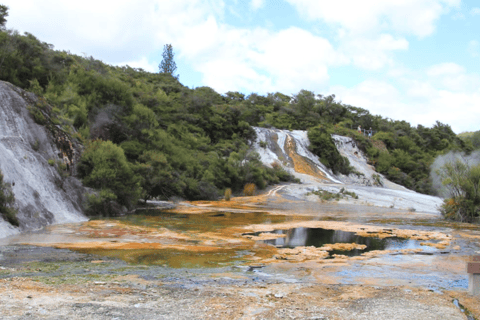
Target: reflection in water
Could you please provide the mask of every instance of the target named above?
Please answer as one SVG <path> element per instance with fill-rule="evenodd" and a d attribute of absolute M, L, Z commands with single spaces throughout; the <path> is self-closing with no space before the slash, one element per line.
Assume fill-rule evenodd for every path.
<path fill-rule="evenodd" d="M 266 212 L 240 212 L 214 211 L 209 213 L 197 214 L 181 214 L 158 210 L 145 210 L 138 214 L 129 215 L 122 217 L 116 217 L 110 219 L 121 221 L 127 224 L 157 228 L 165 228 L 179 232 L 187 231 L 196 231 L 205 232 L 214 231 L 228 227 L 242 226 L 250 224 L 265 224 L 280 223 L 290 221 L 306 220 L 302 217 L 295 217 L 284 215 L 271 215 Z"/>
<path fill-rule="evenodd" d="M 215 211 L 199 214 L 181 214 L 158 210 L 142 210 L 141 213 L 107 219 L 103 218 L 98 220 L 118 221 L 126 225 L 125 229 L 118 228 L 116 224 L 112 224 L 118 229 L 109 229 L 103 230 L 102 236 L 107 237 L 113 234 L 119 234 L 129 236 L 140 242 L 138 249 L 117 249 L 93 248 L 73 249 L 80 252 L 118 258 L 130 263 L 150 265 L 166 265 L 176 268 L 194 268 L 223 266 L 236 263 L 246 259 L 245 256 L 251 255 L 250 247 L 246 247 L 242 242 L 218 245 L 218 238 L 208 239 L 212 244 L 202 244 L 206 248 L 212 245 L 212 250 L 202 251 L 197 244 L 203 240 L 200 235 L 208 233 L 221 237 L 232 237 L 229 233 L 222 235 L 222 231 L 228 228 L 253 224 L 270 224 L 305 220 L 309 217 L 297 217 L 285 215 L 271 215 L 266 212 L 239 212 Z M 178 245 L 178 249 L 172 248 L 151 249 L 142 247 L 142 238 L 146 232 L 147 236 L 151 229 L 164 229 L 186 236 L 188 240 L 176 239 L 175 236 L 155 240 L 168 245 Z M 136 226 L 141 228 L 128 228 L 128 226 Z M 150 240 L 145 243 L 147 247 Z"/>
<path fill-rule="evenodd" d="M 273 245 L 277 247 L 292 248 L 300 246 L 308 246 L 321 247 L 326 244 L 345 243 L 352 243 L 363 244 L 368 247 L 363 250 L 341 251 L 333 250 L 330 254 L 342 254 L 350 256 L 360 255 L 365 252 L 375 250 L 390 250 L 413 249 L 421 249 L 428 252 L 436 251 L 436 249 L 429 246 L 424 246 L 420 245 L 420 241 L 415 240 L 392 237 L 382 239 L 371 237 L 365 237 L 357 235 L 353 232 L 349 232 L 338 230 L 331 230 L 319 228 L 302 228 L 304 227 L 285 230 L 276 230 L 272 233 L 287 235 L 285 237 L 268 240 L 263 240 L 262 242 Z"/>

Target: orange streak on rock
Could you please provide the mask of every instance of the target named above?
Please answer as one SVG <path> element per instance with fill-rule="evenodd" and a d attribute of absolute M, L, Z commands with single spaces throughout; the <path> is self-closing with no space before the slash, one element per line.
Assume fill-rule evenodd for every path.
<path fill-rule="evenodd" d="M 316 167 L 312 162 L 300 155 L 296 151 L 296 145 L 294 140 L 288 134 L 285 144 L 285 150 L 288 155 L 293 161 L 294 169 L 296 172 L 306 174 L 318 178 L 322 180 L 328 180 L 323 172 Z"/>

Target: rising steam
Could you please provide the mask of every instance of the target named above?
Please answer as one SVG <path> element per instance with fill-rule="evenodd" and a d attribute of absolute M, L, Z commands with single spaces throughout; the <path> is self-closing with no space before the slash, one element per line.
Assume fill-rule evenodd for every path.
<path fill-rule="evenodd" d="M 439 156 L 437 157 L 431 167 L 430 175 L 432 179 L 432 187 L 437 191 L 438 195 L 445 198 L 449 197 L 448 190 L 442 185 L 441 178 L 438 172 L 446 163 L 452 163 L 458 160 L 471 166 L 480 164 L 480 151 L 476 151 L 468 155 L 464 153 L 450 151 L 448 154 Z"/>

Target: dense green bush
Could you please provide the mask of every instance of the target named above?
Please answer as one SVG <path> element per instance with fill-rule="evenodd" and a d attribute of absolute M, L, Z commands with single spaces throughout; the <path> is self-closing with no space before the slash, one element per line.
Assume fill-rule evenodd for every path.
<path fill-rule="evenodd" d="M 480 149 L 480 131 L 476 131 L 474 132 L 466 132 L 458 135 L 463 140 L 474 149 Z"/>
<path fill-rule="evenodd" d="M 472 222 L 480 216 L 480 164 L 470 166 L 466 161 L 458 159 L 446 163 L 437 171 L 442 179 L 442 184 L 449 190 L 449 198 L 445 199 L 441 211 L 445 218 L 467 222 Z"/>
<path fill-rule="evenodd" d="M 335 173 L 339 172 L 346 175 L 350 174 L 351 170 L 350 168 L 350 164 L 347 158 L 341 156 L 331 136 L 331 130 L 328 130 L 324 125 L 319 125 L 308 130 L 308 136 L 310 143 L 309 149 L 315 154 L 319 157 L 321 162 Z"/>
<path fill-rule="evenodd" d="M 102 191 L 108 201 L 115 200 L 120 204 L 129 208 L 135 205 L 141 194 L 141 190 L 138 177 L 134 175 L 132 168 L 127 161 L 122 148 L 109 141 L 94 140 L 88 143 L 77 167 L 78 173 L 80 177 L 85 185 Z"/>
<path fill-rule="evenodd" d="M 117 197 L 115 194 L 108 189 L 103 189 L 97 194 L 89 194 L 87 197 L 87 202 L 85 205 L 85 213 L 89 216 L 95 216 L 112 217 L 120 215 L 122 211 L 116 201 Z"/>
<path fill-rule="evenodd" d="M 19 222 L 16 216 L 17 212 L 14 206 L 15 204 L 15 198 L 10 186 L 11 185 L 3 181 L 4 177 L 2 172 L 0 169 L 0 213 L 3 218 L 11 224 L 15 226 L 19 226 Z"/>

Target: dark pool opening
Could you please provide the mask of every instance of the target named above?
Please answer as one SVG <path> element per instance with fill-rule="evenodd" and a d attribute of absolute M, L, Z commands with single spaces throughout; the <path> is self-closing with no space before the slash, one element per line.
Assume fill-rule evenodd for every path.
<path fill-rule="evenodd" d="M 303 227 L 284 230 L 275 230 L 270 233 L 286 235 L 285 237 L 267 240 L 261 240 L 260 242 L 272 245 L 281 248 L 293 248 L 301 246 L 308 246 L 321 247 L 326 244 L 345 243 L 354 243 L 367 245 L 364 250 L 355 249 L 350 251 L 344 251 L 336 250 L 330 251 L 330 255 L 339 254 L 349 256 L 356 256 L 369 251 L 378 250 L 422 249 L 425 252 L 434 252 L 439 251 L 435 248 L 430 246 L 420 245 L 420 243 L 429 242 L 434 243 L 439 241 L 423 241 L 393 237 L 384 238 L 359 236 L 353 232 L 349 232 L 338 230 L 334 230 L 319 228 L 308 228 Z M 246 234 L 258 236 L 261 232 Z"/>

